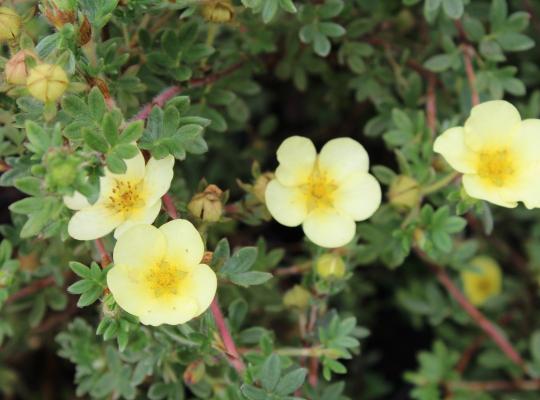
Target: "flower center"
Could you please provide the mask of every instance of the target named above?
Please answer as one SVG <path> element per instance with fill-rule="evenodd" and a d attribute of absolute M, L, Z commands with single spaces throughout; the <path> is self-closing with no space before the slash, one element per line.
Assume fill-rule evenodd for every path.
<path fill-rule="evenodd" d="M 477 291 L 484 296 L 487 296 L 491 294 L 493 290 L 493 286 L 491 281 L 488 279 L 481 279 L 477 281 L 476 286 Z"/>
<path fill-rule="evenodd" d="M 112 193 L 109 197 L 110 202 L 109 207 L 120 213 L 126 213 L 132 211 L 132 210 L 141 206 L 143 202 L 142 201 L 141 193 L 142 181 L 134 183 L 129 181 L 116 180 L 113 188 Z"/>
<path fill-rule="evenodd" d="M 166 262 L 162 262 L 162 263 L 152 267 L 147 273 L 144 278 L 155 297 L 159 297 L 177 294 L 180 284 L 186 273 L 182 271 L 177 267 Z"/>
<path fill-rule="evenodd" d="M 503 186 L 514 177 L 516 170 L 513 154 L 507 149 L 496 149 L 498 150 L 484 151 L 479 154 L 478 167 L 478 175 L 492 184 L 499 187 Z"/>
<path fill-rule="evenodd" d="M 333 201 L 333 194 L 337 188 L 337 186 L 335 182 L 327 177 L 326 174 L 320 172 L 316 169 L 308 180 L 303 189 L 308 205 L 308 210 L 312 210 L 318 208 L 331 206 Z"/>

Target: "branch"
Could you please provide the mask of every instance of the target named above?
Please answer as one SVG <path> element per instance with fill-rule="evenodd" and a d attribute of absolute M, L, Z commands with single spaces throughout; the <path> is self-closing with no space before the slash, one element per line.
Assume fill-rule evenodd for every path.
<path fill-rule="evenodd" d="M 155 106 L 162 107 L 171 99 L 180 93 L 185 89 L 177 85 L 174 85 L 164 90 L 159 94 L 149 103 L 144 106 L 132 119 L 132 121 L 141 120 L 146 120 L 150 114 L 153 107 Z M 243 66 L 245 62 L 240 62 L 218 73 L 201 78 L 196 78 L 189 81 L 186 88 L 193 88 L 208 85 L 234 72 Z"/>
<path fill-rule="evenodd" d="M 414 246 L 414 251 L 418 256 L 432 271 L 436 276 L 440 283 L 446 288 L 448 292 L 461 307 L 474 321 L 494 342 L 509 359 L 522 368 L 524 368 L 525 364 L 523 359 L 497 327 L 489 320 L 468 300 L 454 283 L 444 269 L 429 258 L 423 251 Z"/>
<path fill-rule="evenodd" d="M 436 77 L 434 74 L 430 74 L 428 78 L 427 94 L 426 105 L 427 123 L 432 139 L 434 136 L 436 131 L 437 121 L 437 109 L 435 89 L 436 85 Z"/>
<path fill-rule="evenodd" d="M 471 391 L 479 391 L 483 392 L 488 391 L 514 391 L 518 390 L 525 391 L 533 391 L 540 390 L 540 380 L 516 380 L 514 381 L 481 381 L 459 382 L 450 382 L 446 385 L 453 389 L 465 389 Z"/>
<path fill-rule="evenodd" d="M 57 282 L 53 276 L 48 276 L 50 277 L 43 278 L 35 281 L 23 288 L 13 294 L 6 299 L 5 304 L 9 304 L 14 302 L 18 300 L 29 296 L 37 292 L 46 287 L 54 285 Z"/>
<path fill-rule="evenodd" d="M 466 33 L 460 20 L 456 20 L 454 24 L 458 32 L 462 42 L 461 48 L 463 55 L 465 70 L 471 93 L 471 102 L 474 107 L 480 103 L 478 91 L 476 87 L 476 77 L 472 62 L 475 52 L 473 47 L 469 43 Z"/>
<path fill-rule="evenodd" d="M 95 243 L 101 258 L 101 264 L 102 268 L 106 268 L 112 261 L 107 251 L 101 238 L 95 239 Z"/>
<path fill-rule="evenodd" d="M 176 219 L 178 218 L 178 214 L 175 206 L 173 201 L 171 197 L 167 192 L 162 198 L 163 204 L 166 211 L 170 217 L 172 219 Z"/>

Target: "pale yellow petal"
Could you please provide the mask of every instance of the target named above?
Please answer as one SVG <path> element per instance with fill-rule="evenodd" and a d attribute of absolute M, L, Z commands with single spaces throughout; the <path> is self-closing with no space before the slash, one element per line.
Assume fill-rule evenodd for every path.
<path fill-rule="evenodd" d="M 127 230 L 132 227 L 141 224 L 152 224 L 157 217 L 161 209 L 161 201 L 159 198 L 153 205 L 149 207 L 136 210 L 129 215 L 128 219 L 119 226 L 118 226 L 114 232 L 114 237 L 117 239 Z"/>
<path fill-rule="evenodd" d="M 437 153 L 441 154 L 448 163 L 457 171 L 463 173 L 474 173 L 476 168 L 475 163 L 476 156 L 474 152 L 465 145 L 465 130 L 461 127 L 457 127 L 448 129 L 435 139 L 433 150 Z"/>
<path fill-rule="evenodd" d="M 354 237 L 356 229 L 356 225 L 352 217 L 336 210 L 328 209 L 318 209 L 309 213 L 303 224 L 303 230 L 307 237 L 313 242 L 321 247 L 334 248 L 343 246 L 349 243 Z"/>
<path fill-rule="evenodd" d="M 144 189 L 148 203 L 153 203 L 161 198 L 169 190 L 173 176 L 173 169 L 175 160 L 173 156 L 170 155 L 162 159 L 158 160 L 151 157 L 146 166 L 146 172 L 144 180 Z"/>
<path fill-rule="evenodd" d="M 146 296 L 147 291 L 141 283 L 134 276 L 133 271 L 130 271 L 130 268 L 123 265 L 115 265 L 107 274 L 107 285 L 113 296 L 113 297 L 120 307 L 132 315 L 139 316 L 143 311 L 148 302 L 152 300 L 150 296 Z"/>
<path fill-rule="evenodd" d="M 280 183 L 286 186 L 294 186 L 302 184 L 309 178 L 313 170 L 317 156 L 315 147 L 312 141 L 306 137 L 296 136 L 292 136 L 283 141 L 277 151 L 277 157 L 279 165 L 275 172 L 276 177 Z"/>
<path fill-rule="evenodd" d="M 159 264 L 164 259 L 166 252 L 167 244 L 165 235 L 157 228 L 151 225 L 145 224 L 141 224 L 130 228 L 120 236 L 114 248 L 113 257 L 115 264 L 122 265 L 130 269 L 141 271 Z"/>
<path fill-rule="evenodd" d="M 339 187 L 334 194 L 333 199 L 333 204 L 335 208 L 350 216 L 357 221 L 365 220 L 374 214 L 381 204 L 381 187 L 377 180 L 372 175 L 362 172 L 351 175 L 344 179 Z"/>
<path fill-rule="evenodd" d="M 200 234 L 190 221 L 180 219 L 176 219 L 161 226 L 159 229 L 165 237 L 167 242 L 166 257 L 167 262 L 176 265 L 188 267 L 198 265 L 202 259 L 204 252 L 204 244 Z"/>
<path fill-rule="evenodd" d="M 177 296 L 177 297 L 164 301 L 160 301 L 156 299 L 149 301 L 143 309 L 139 316 L 140 322 L 146 325 L 158 326 L 163 324 L 176 325 L 184 323 L 194 318 L 198 312 L 198 306 L 195 300 L 185 296 Z"/>
<path fill-rule="evenodd" d="M 471 110 L 471 114 L 465 123 L 465 142 L 467 146 L 474 150 L 479 150 L 487 143 L 503 143 L 508 140 L 512 140 L 513 136 L 515 136 L 520 126 L 521 120 L 518 110 L 511 103 L 501 100 L 495 100 L 486 102 L 476 106 Z"/>
<path fill-rule="evenodd" d="M 217 285 L 217 278 L 215 272 L 207 265 L 201 264 L 194 267 L 190 270 L 189 274 L 182 283 L 182 295 L 195 300 L 198 306 L 198 310 L 195 316 L 202 314 L 209 306 L 215 296 Z"/>
<path fill-rule="evenodd" d="M 71 237 L 78 240 L 93 240 L 105 236 L 112 231 L 123 222 L 122 216 L 101 204 L 96 204 L 96 205 L 77 211 L 70 220 L 68 226 L 68 232 Z"/>
<path fill-rule="evenodd" d="M 321 172 L 326 173 L 330 179 L 337 181 L 341 181 L 351 174 L 362 172 L 367 172 L 369 167 L 369 158 L 367 152 L 361 144 L 352 138 L 344 137 L 330 140 L 322 148 L 318 158 L 318 166 Z"/>
<path fill-rule="evenodd" d="M 72 210 L 80 210 L 91 206 L 87 199 L 84 195 L 77 191 L 76 191 L 70 196 L 63 196 L 63 201 L 66 206 L 67 207 Z"/>
<path fill-rule="evenodd" d="M 273 218 L 277 220 L 280 224 L 291 227 L 300 225 L 304 220 L 307 214 L 307 207 L 306 198 L 301 189 L 294 187 L 286 187 L 276 180 L 273 180 L 268 183 L 265 194 L 266 205 Z"/>
<path fill-rule="evenodd" d="M 468 195 L 474 198 L 484 200 L 503 207 L 512 208 L 516 207 L 519 200 L 511 191 L 495 187 L 495 186 L 488 184 L 482 179 L 476 175 L 463 175 L 463 186 Z"/>

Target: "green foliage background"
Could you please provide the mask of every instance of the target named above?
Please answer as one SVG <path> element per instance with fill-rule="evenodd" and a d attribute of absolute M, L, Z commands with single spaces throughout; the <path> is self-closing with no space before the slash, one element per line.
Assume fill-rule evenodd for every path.
<path fill-rule="evenodd" d="M 5 399 L 67 399 L 76 396 L 99 399 L 384 399 L 453 400 L 538 399 L 540 391 L 540 319 L 538 315 L 540 263 L 540 215 L 537 210 L 503 209 L 466 197 L 446 163 L 432 153 L 433 138 L 445 129 L 463 123 L 477 94 L 481 101 L 505 98 L 517 105 L 524 119 L 540 116 L 540 74 L 535 38 L 540 32 L 540 5 L 532 0 L 235 0 L 232 8 L 209 0 L 7 0 L 2 5 L 14 7 L 25 20 L 21 38 L 3 46 L 2 66 L 17 48 L 34 49 L 41 59 L 62 66 L 70 77 L 70 86 L 59 104 L 43 104 L 4 82 L 0 88 L 0 140 L 2 217 L 0 255 L 0 391 Z M 182 217 L 191 219 L 205 233 L 208 249 L 214 252 L 212 266 L 220 276 L 218 295 L 232 334 L 248 367 L 242 377 L 229 364 L 210 312 L 182 326 L 146 327 L 118 308 L 106 290 L 106 271 L 93 243 L 70 240 L 66 227 L 71 214 L 61 199 L 77 190 L 95 199 L 104 165 L 119 173 L 136 151 L 134 143 L 157 158 L 171 153 L 177 160 L 171 195 Z M 285 228 L 272 221 L 257 191 L 276 164 L 274 152 L 283 139 L 295 133 L 310 137 L 319 146 L 334 137 L 349 136 L 361 142 L 369 151 L 373 171 L 387 192 L 403 175 L 415 179 L 405 200 L 390 189 L 377 215 L 359 225 L 354 242 L 338 251 L 348 265 L 345 277 L 328 281 L 315 274 L 314 263 L 324 251 L 305 240 L 299 229 Z M 459 288 L 459 274 L 476 254 L 489 254 L 500 262 L 504 275 L 503 291 L 483 306 L 481 311 L 501 329 L 525 362 L 520 366 L 509 359 L 464 311 L 415 252 L 432 258 Z M 225 191 L 221 221 L 209 224 L 188 213 L 186 204 L 209 182 Z M 308 304 L 284 305 L 284 293 L 298 284 L 311 293 Z M 204 7 L 220 7 L 231 20 L 221 23 L 203 18 Z M 172 88 L 174 94 L 164 103 L 158 95 Z M 133 119 L 141 110 L 149 116 L 146 122 Z M 482 387 L 481 382 L 502 382 L 502 386 Z M 115 239 L 107 237 L 104 243 L 110 252 Z M 53 26 L 52 19 L 66 15 L 70 17 Z M 168 219 L 163 211 L 156 224 Z"/>

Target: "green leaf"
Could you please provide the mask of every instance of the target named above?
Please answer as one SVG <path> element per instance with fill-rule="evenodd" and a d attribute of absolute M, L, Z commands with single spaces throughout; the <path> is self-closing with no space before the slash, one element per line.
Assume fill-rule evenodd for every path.
<path fill-rule="evenodd" d="M 50 145 L 50 137 L 45 130 L 33 121 L 27 120 L 25 123 L 25 128 L 28 139 L 33 146 L 31 150 L 37 153 L 42 153 L 47 151 Z"/>
<path fill-rule="evenodd" d="M 297 9 L 295 5 L 292 0 L 279 0 L 279 4 L 280 8 L 290 13 L 296 13 L 297 11 Z"/>
<path fill-rule="evenodd" d="M 110 145 L 114 146 L 118 141 L 118 130 L 115 122 L 111 113 L 107 113 L 104 118 L 102 124 L 101 124 L 104 136 Z"/>
<path fill-rule="evenodd" d="M 430 57 L 424 64 L 424 67 L 428 69 L 433 72 L 442 72 L 450 68 L 454 61 L 454 55 L 448 54 L 441 54 Z"/>
<path fill-rule="evenodd" d="M 136 145 L 130 144 L 120 144 L 114 147 L 114 152 L 120 157 L 125 160 L 130 159 L 134 157 L 139 154 L 139 150 Z"/>
<path fill-rule="evenodd" d="M 41 180 L 35 177 L 28 176 L 19 178 L 14 181 L 14 186 L 19 190 L 24 193 L 28 194 L 32 196 L 39 196 L 41 193 Z"/>
<path fill-rule="evenodd" d="M 235 273 L 230 275 L 230 280 L 234 283 L 240 286 L 247 287 L 262 284 L 270 280 L 273 276 L 272 274 L 267 272 L 253 271 L 247 271 L 249 272 Z"/>
<path fill-rule="evenodd" d="M 131 143 L 137 141 L 141 137 L 144 130 L 144 121 L 136 121 L 131 123 L 125 128 L 120 136 L 120 143 Z"/>
<path fill-rule="evenodd" d="M 38 211 L 42 209 L 43 203 L 43 198 L 34 197 L 30 197 L 14 202 L 9 206 L 9 210 L 14 213 L 21 214 L 29 214 Z"/>
<path fill-rule="evenodd" d="M 280 380 L 275 390 L 278 395 L 287 395 L 292 393 L 301 387 L 305 380 L 307 373 L 307 369 L 303 368 L 298 368 L 288 373 L 284 376 Z"/>
<path fill-rule="evenodd" d="M 507 16 L 508 12 L 507 4 L 507 0 L 492 0 L 490 9 L 489 16 L 493 31 L 497 31 L 503 26 Z"/>
<path fill-rule="evenodd" d="M 240 389 L 243 395 L 249 399 L 250 400 L 270 400 L 270 397 L 261 389 L 257 388 L 254 386 L 246 384 L 243 384 Z"/>
<path fill-rule="evenodd" d="M 505 32 L 496 36 L 497 41 L 505 51 L 510 51 L 514 52 L 523 51 L 530 49 L 535 46 L 535 42 L 527 36 L 519 33 L 513 32 Z"/>
<path fill-rule="evenodd" d="M 535 361 L 540 362 L 540 331 L 536 330 L 531 336 L 530 341 L 530 347 L 532 356 Z"/>
<path fill-rule="evenodd" d="M 279 356 L 275 354 L 271 354 L 264 362 L 260 371 L 260 380 L 262 384 L 263 388 L 272 393 L 280 378 L 281 374 L 281 362 Z"/>
<path fill-rule="evenodd" d="M 343 1 L 339 0 L 327 0 L 323 5 L 319 6 L 317 13 L 321 18 L 326 19 L 330 19 L 335 17 L 339 15 L 343 9 L 344 5 Z"/>
<path fill-rule="evenodd" d="M 103 135 L 87 128 L 83 128 L 83 137 L 85 142 L 90 148 L 94 150 L 102 153 L 106 153 L 109 149 L 109 145 L 107 141 Z"/>
<path fill-rule="evenodd" d="M 336 23 L 330 22 L 322 22 L 318 24 L 319 31 L 325 35 L 329 37 L 333 37 L 335 38 L 343 36 L 346 32 L 345 28 L 342 26 Z"/>
<path fill-rule="evenodd" d="M 106 104 L 103 95 L 100 90 L 95 86 L 90 92 L 88 98 L 88 107 L 92 116 L 95 121 L 101 121 L 106 111 Z"/>
<path fill-rule="evenodd" d="M 459 19 L 463 14 L 464 8 L 462 0 L 443 0 L 443 9 L 446 15 L 451 18 L 454 19 Z"/>
<path fill-rule="evenodd" d="M 110 171 L 116 174 L 121 174 L 126 172 L 127 168 L 127 166 L 123 159 L 118 155 L 116 154 L 109 154 L 106 158 L 106 162 L 108 167 Z"/>
<path fill-rule="evenodd" d="M 245 247 L 235 252 L 233 256 L 226 261 L 221 270 L 222 273 L 237 273 L 244 272 L 248 270 L 252 267 L 256 260 L 258 251 L 256 247 Z"/>
<path fill-rule="evenodd" d="M 69 263 L 69 265 L 70 269 L 77 275 L 80 277 L 89 279 L 91 277 L 90 272 L 90 268 L 79 262 L 73 261 Z"/>
<path fill-rule="evenodd" d="M 331 48 L 331 44 L 329 40 L 325 35 L 320 32 L 315 32 L 313 43 L 313 47 L 316 54 L 322 57 L 326 57 L 330 52 Z"/>
<path fill-rule="evenodd" d="M 265 24 L 270 22 L 274 17 L 277 11 L 278 7 L 278 0 L 265 0 L 262 10 L 262 17 L 263 21 Z"/>

